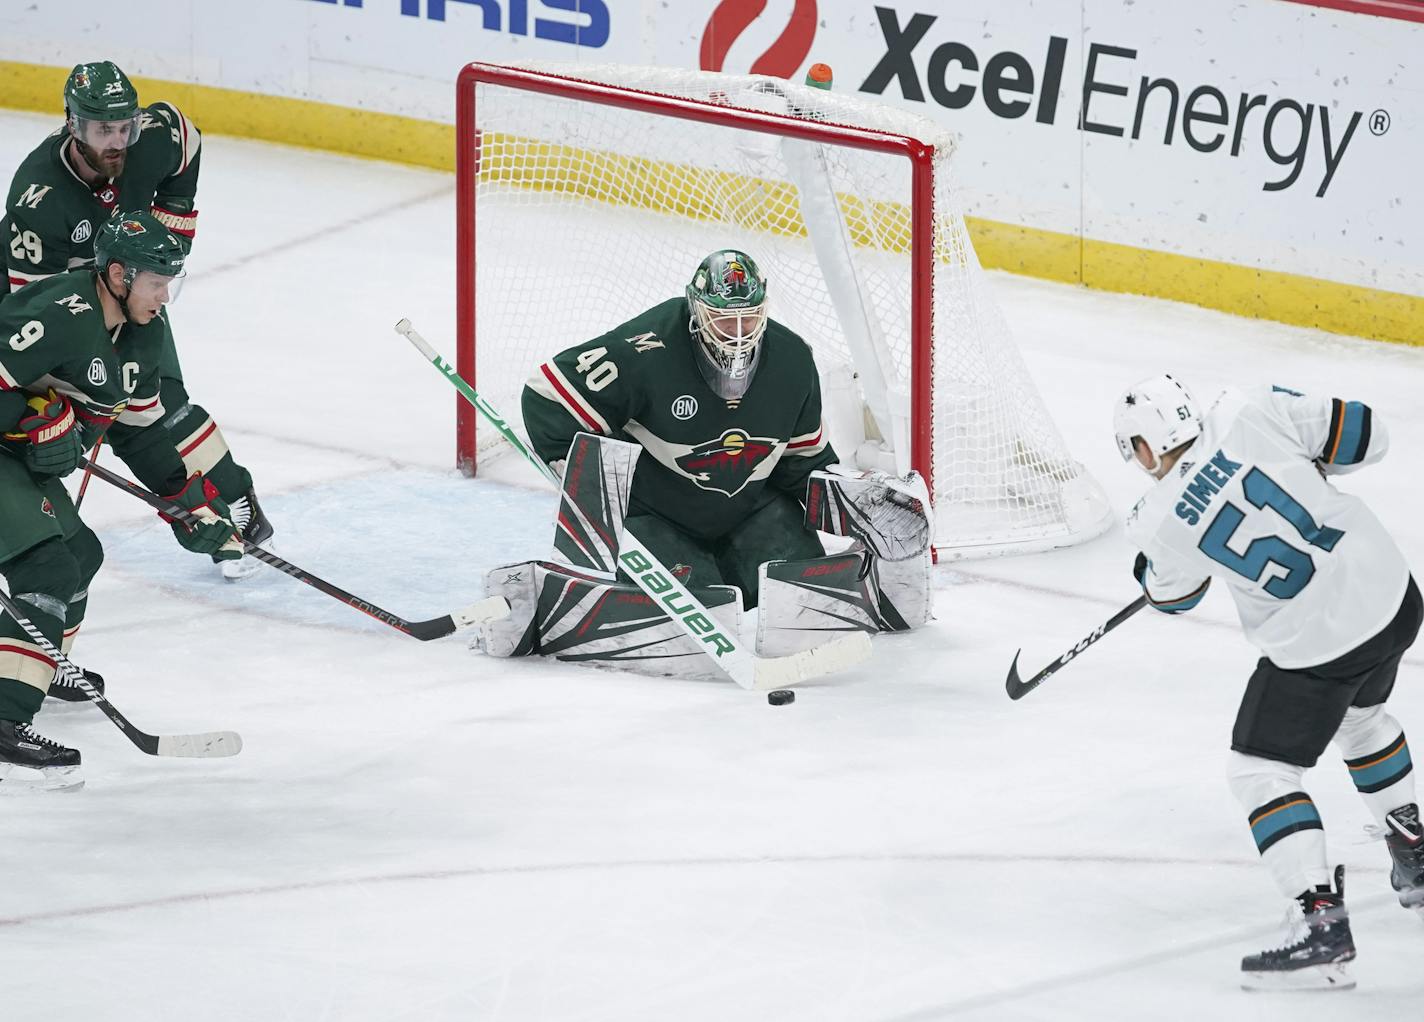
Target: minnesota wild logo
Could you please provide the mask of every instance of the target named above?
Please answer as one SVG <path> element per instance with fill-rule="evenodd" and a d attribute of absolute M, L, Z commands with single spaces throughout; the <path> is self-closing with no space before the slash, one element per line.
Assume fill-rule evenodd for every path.
<path fill-rule="evenodd" d="M 697 445 L 692 450 L 676 459 L 677 466 L 692 479 L 700 488 L 722 493 L 730 497 L 739 493 L 751 479 L 759 466 L 775 452 L 778 441 L 768 438 L 751 437 L 744 431 L 734 428 L 726 431 L 717 439 Z"/>
<path fill-rule="evenodd" d="M 146 227 L 140 222 L 133 219 L 124 219 L 118 224 L 118 229 L 129 236 L 137 236 L 146 233 Z"/>

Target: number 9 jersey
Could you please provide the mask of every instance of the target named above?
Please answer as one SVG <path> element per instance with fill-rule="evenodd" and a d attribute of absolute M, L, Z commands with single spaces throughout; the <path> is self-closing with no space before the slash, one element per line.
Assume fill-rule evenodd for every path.
<path fill-rule="evenodd" d="M 1399 609 L 1410 573 L 1399 546 L 1361 499 L 1338 491 L 1328 478 L 1380 460 L 1388 449 L 1387 432 L 1368 406 L 1354 401 L 1311 397 L 1278 386 L 1226 391 L 1204 418 L 1202 434 L 1131 511 L 1126 522 L 1128 535 L 1149 560 L 1144 586 L 1151 605 L 1172 614 L 1196 606 L 1213 577 L 1229 586 L 1247 639 L 1280 668 L 1296 669 L 1327 662 L 1351 650 L 1384 628 Z"/>

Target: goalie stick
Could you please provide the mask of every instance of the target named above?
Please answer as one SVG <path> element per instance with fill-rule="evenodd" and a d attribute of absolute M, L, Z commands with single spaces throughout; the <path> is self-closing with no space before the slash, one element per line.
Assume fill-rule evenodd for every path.
<path fill-rule="evenodd" d="M 866 632 L 853 632 L 806 651 L 783 657 L 762 658 L 751 653 L 734 637 L 721 630 L 703 604 L 681 583 L 631 531 L 624 527 L 618 559 L 625 572 L 646 595 L 686 632 L 724 673 L 744 689 L 758 691 L 786 688 L 813 678 L 862 663 L 870 657 L 870 642 Z M 394 330 L 406 338 L 543 476 L 557 487 L 559 482 L 552 469 L 539 458 L 489 403 L 415 330 L 407 319 L 400 320 Z"/>
<path fill-rule="evenodd" d="M 1006 681 L 1006 692 L 1011 699 L 1018 700 L 1041 684 L 1098 640 L 1146 606 L 1148 597 L 1144 594 L 1121 610 L 1049 665 L 1025 682 L 1020 679 L 1017 666 L 1021 649 L 1016 653 Z"/>
<path fill-rule="evenodd" d="M 441 617 L 420 621 L 409 621 L 341 589 L 255 544 L 243 541 L 244 553 L 384 623 L 421 641 L 437 639 L 508 613 L 508 604 L 502 597 L 489 598 L 459 609 Z M 82 461 L 94 475 L 136 497 L 168 516 L 186 523 L 192 523 L 196 521 L 188 511 L 87 458 Z"/>
<path fill-rule="evenodd" d="M 150 755 L 169 757 L 204 758 L 230 757 L 238 754 L 242 748 L 242 739 L 238 733 L 231 731 L 218 731 L 192 734 L 152 735 L 137 728 L 101 693 L 90 683 L 81 670 L 60 651 L 20 610 L 10 595 L 0 593 L 0 606 L 14 618 L 27 635 L 55 661 L 56 668 L 72 686 L 81 690 L 137 748 Z"/>

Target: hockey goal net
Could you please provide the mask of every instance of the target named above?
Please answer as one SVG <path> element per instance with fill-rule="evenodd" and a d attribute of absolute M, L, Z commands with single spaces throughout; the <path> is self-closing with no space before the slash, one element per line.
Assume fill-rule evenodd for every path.
<path fill-rule="evenodd" d="M 902 472 L 914 466 L 926 479 L 935 505 L 935 547 L 948 557 L 1050 548 L 1098 535 L 1111 520 L 1103 491 L 1070 456 L 1015 347 L 974 253 L 950 177 L 954 138 L 927 119 L 874 102 L 765 77 L 608 65 L 505 67 L 471 63 L 459 75 L 457 102 L 458 368 L 497 408 L 516 420 L 522 384 L 542 360 L 681 293 L 700 259 L 720 247 L 751 253 L 768 277 L 770 313 L 810 343 L 821 375 L 827 427 L 843 464 Z M 457 426 L 458 463 L 467 472 L 499 452 L 499 438 L 462 405 Z"/>

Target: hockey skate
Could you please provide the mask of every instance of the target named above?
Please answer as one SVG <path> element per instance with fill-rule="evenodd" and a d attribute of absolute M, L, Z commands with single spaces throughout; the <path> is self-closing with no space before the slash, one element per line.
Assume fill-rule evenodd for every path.
<path fill-rule="evenodd" d="M 74 703 L 87 703 L 89 699 L 88 695 L 78 686 L 70 682 L 61 672 L 57 672 L 47 692 L 47 698 Z M 105 682 L 101 675 L 85 669 L 82 672 L 87 681 L 102 695 L 105 690 Z"/>
<path fill-rule="evenodd" d="M 261 508 L 253 489 L 229 504 L 232 519 L 245 542 L 256 545 L 269 552 L 273 550 L 271 539 L 275 531 Z M 248 555 L 241 558 L 219 562 L 224 580 L 231 582 L 242 581 L 261 570 L 261 561 Z"/>
<path fill-rule="evenodd" d="M 1287 934 L 1279 946 L 1242 958 L 1242 988 L 1248 990 L 1348 990 L 1356 985 L 1346 966 L 1356 955 L 1343 896 L 1344 869 L 1343 864 L 1335 868 L 1333 892 L 1327 887 L 1301 893 L 1292 905 L 1287 921 Z"/>
<path fill-rule="evenodd" d="M 1398 894 L 1401 906 L 1414 910 L 1424 919 L 1424 827 L 1421 823 L 1418 804 L 1412 803 L 1389 812 L 1386 818 L 1386 842 L 1393 861 L 1391 884 Z"/>
<path fill-rule="evenodd" d="M 0 720 L 0 794 L 27 791 L 72 791 L 83 787 L 80 752 L 40 735 L 30 724 Z"/>

